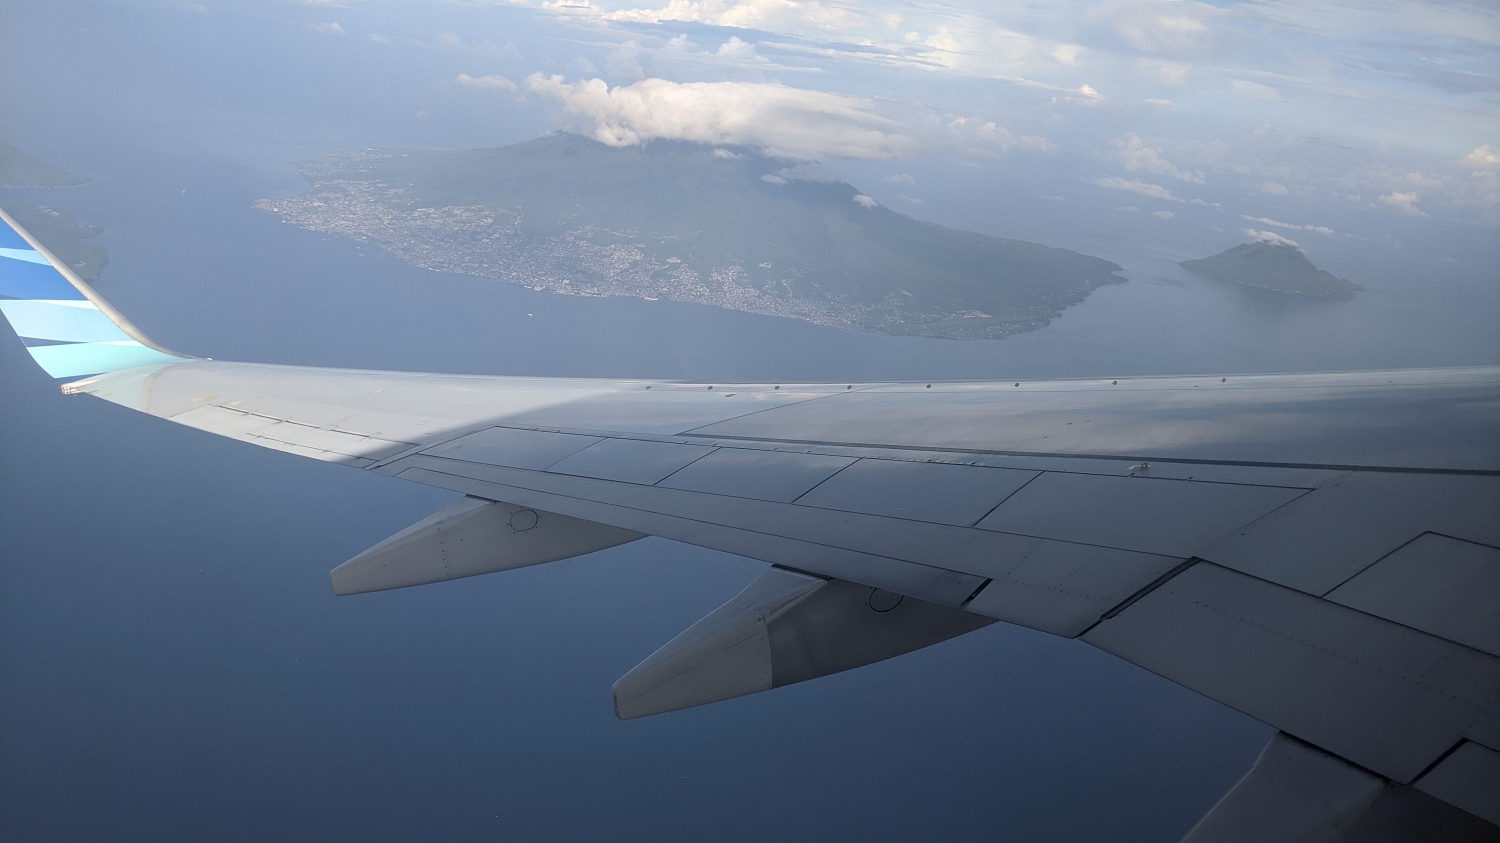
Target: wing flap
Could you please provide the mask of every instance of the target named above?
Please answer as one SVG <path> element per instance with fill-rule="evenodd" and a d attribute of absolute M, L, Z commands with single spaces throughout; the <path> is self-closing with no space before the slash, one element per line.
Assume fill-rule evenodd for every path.
<path fill-rule="evenodd" d="M 1224 537 L 1198 554 L 1218 564 L 1311 594 L 1323 596 L 1385 556 L 1428 531 L 1491 546 L 1500 546 L 1500 477 L 1435 473 L 1352 472 Z M 1500 440 L 1500 430 L 1491 434 Z"/>
<path fill-rule="evenodd" d="M 1297 737 L 1398 782 L 1409 783 L 1465 737 L 1483 738 L 1494 732 L 1500 710 L 1500 659 L 1315 597 L 1206 562 L 1198 562 L 1083 635 L 1083 640 L 1232 706 Z"/>

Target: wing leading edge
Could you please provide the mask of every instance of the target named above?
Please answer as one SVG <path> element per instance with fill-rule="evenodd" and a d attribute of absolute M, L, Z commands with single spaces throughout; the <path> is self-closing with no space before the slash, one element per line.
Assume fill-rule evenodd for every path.
<path fill-rule="evenodd" d="M 622 678 L 614 690 L 621 717 L 654 713 L 780 686 L 893 656 L 999 620 L 1085 641 L 1259 718 L 1318 755 L 1267 749 L 1268 765 L 1325 757 L 1495 824 L 1500 817 L 1500 509 L 1500 368 L 1327 374 L 928 384 L 724 384 L 457 376 L 319 369 L 195 360 L 159 349 L 23 233 L 20 239 L 82 299 L 25 298 L 11 293 L 60 296 L 65 289 L 22 287 L 37 258 L 0 252 L 0 308 L 21 334 L 55 342 L 99 343 L 54 321 L 25 322 L 34 304 L 82 300 L 152 358 L 92 357 L 85 371 L 36 361 L 55 376 L 96 375 L 64 386 L 68 394 L 89 394 L 210 433 L 461 492 L 467 499 L 348 562 L 333 574 L 340 593 L 410 585 L 534 564 L 654 535 L 762 559 L 775 566 L 759 581 Z M 1308 785 L 1302 795 L 1356 819 L 1392 800 L 1341 802 Z M 1254 803 L 1262 775 L 1225 797 L 1221 818 Z"/>

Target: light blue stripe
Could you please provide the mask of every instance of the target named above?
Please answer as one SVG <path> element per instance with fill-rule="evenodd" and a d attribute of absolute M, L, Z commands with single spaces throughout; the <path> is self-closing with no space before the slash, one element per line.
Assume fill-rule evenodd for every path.
<path fill-rule="evenodd" d="M 48 264 L 49 262 L 37 251 L 29 249 L 0 248 L 0 257 L 8 258 L 40 264 Z"/>
<path fill-rule="evenodd" d="M 75 342 L 106 342 L 123 341 L 131 339 L 91 303 L 83 302 L 73 306 L 45 301 L 13 300 L 0 300 L 0 310 L 20 337 L 27 338 Z"/>
<path fill-rule="evenodd" d="M 27 348 L 39 366 L 54 378 L 67 378 L 98 374 L 157 363 L 180 362 L 181 358 L 161 353 L 132 341 L 120 343 L 78 343 Z"/>

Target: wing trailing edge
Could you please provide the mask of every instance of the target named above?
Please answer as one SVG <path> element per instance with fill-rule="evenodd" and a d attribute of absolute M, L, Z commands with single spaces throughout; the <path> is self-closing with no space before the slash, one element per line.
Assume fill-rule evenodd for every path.
<path fill-rule="evenodd" d="M 1396 843 L 1419 840 L 1495 841 L 1500 835 L 1493 822 L 1500 819 L 1494 794 L 1475 792 L 1466 799 L 1442 801 L 1427 794 L 1420 780 L 1415 787 L 1392 782 L 1283 733 L 1274 735 L 1250 770 L 1182 839 L 1182 843 L 1348 843 L 1352 841 L 1386 841 Z"/>

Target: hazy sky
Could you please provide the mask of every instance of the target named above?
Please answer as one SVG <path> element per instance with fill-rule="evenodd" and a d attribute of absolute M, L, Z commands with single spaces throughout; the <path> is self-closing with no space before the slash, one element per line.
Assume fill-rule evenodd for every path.
<path fill-rule="evenodd" d="M 286 170 L 292 161 L 350 147 L 404 145 L 456 148 L 509 144 L 563 128 L 615 145 L 670 138 L 755 148 L 791 158 L 824 161 L 883 203 L 944 224 L 1095 250 L 1083 235 L 1100 232 L 1198 257 L 1247 238 L 1290 239 L 1314 255 L 1357 254 L 1367 241 L 1479 266 L 1494 256 L 1500 217 L 1500 8 L 1492 3 L 1103 2 L 1099 3 L 703 2 L 462 2 L 458 0 L 267 0 L 260 2 L 60 2 L 16 11 L 0 41 L 16 68 L 47 67 L 48 73 L 9 72 L 0 85 L 9 107 L 0 131 L 24 146 L 29 135 L 101 112 L 128 136 L 158 135 L 160 147 Z M 984 204 L 1003 191 L 1004 208 Z"/>
<path fill-rule="evenodd" d="M 461 29 L 433 31 L 418 10 L 451 9 L 455 4 L 315 1 L 277 11 L 331 38 L 364 39 L 398 54 L 417 49 L 445 50 L 461 57 L 465 70 L 446 81 L 470 94 L 474 108 L 511 108 L 511 101 L 541 102 L 556 125 L 617 145 L 661 137 L 760 147 L 789 157 L 907 159 L 925 156 L 1057 156 L 1076 164 L 1096 187 L 1119 192 L 1118 201 L 1176 217 L 1186 205 L 1233 197 L 1245 227 L 1330 236 L 1320 218 L 1279 219 L 1255 212 L 1257 197 L 1294 197 L 1392 214 L 1500 222 L 1500 8 L 1488 3 L 1217 3 L 1144 1 L 1043 4 L 672 0 L 664 5 L 582 0 L 466 7 Z"/>

